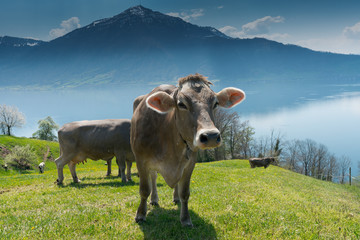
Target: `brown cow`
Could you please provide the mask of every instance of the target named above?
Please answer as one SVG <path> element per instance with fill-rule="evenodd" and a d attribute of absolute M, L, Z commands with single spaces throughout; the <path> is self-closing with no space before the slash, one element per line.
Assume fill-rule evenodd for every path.
<path fill-rule="evenodd" d="M 269 157 L 267 158 L 250 158 L 249 161 L 251 168 L 260 167 L 262 167 L 267 168 L 271 163 L 275 162 L 275 158 L 273 157 Z"/>
<path fill-rule="evenodd" d="M 180 219 L 183 226 L 193 226 L 188 211 L 188 205 L 190 180 L 195 164 L 198 149 L 208 149 L 218 147 L 221 143 L 220 131 L 214 126 L 214 109 L 219 106 L 227 108 L 231 108 L 244 100 L 245 94 L 242 90 L 234 88 L 225 88 L 217 94 L 210 89 L 211 82 L 201 75 L 198 74 L 179 79 L 179 86 L 163 85 L 157 87 L 148 95 L 139 97 L 134 103 L 134 112 L 131 123 L 131 146 L 136 159 L 140 182 L 140 193 L 141 201 L 135 218 L 136 222 L 146 221 L 147 199 L 151 192 L 151 205 L 158 205 L 158 198 L 156 186 L 157 171 L 163 176 L 167 184 L 174 189 L 173 199 L 175 203 L 181 202 L 181 208 Z"/>
<path fill-rule="evenodd" d="M 135 159 L 132 153 L 130 143 L 130 127 L 131 123 L 129 119 L 117 119 L 113 120 L 110 119 L 106 120 L 82 121 L 65 124 L 58 132 L 58 136 L 60 148 L 60 156 L 55 161 L 57 167 L 58 175 L 57 183 L 62 184 L 64 178 L 63 173 L 63 167 L 68 164 L 74 182 L 80 182 L 76 174 L 75 164 L 86 161 L 87 158 L 94 160 L 102 159 L 107 161 L 108 170 L 107 175 L 111 175 L 111 161 L 114 156 L 116 156 L 116 161 L 119 167 L 119 176 L 121 176 L 123 183 L 127 181 L 125 174 L 125 161 L 127 166 L 127 176 L 128 180 L 131 180 L 131 167 L 132 163 Z"/>

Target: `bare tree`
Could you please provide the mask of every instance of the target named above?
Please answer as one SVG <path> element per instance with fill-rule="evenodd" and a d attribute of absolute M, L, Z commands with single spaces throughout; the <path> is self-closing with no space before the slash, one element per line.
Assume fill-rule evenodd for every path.
<path fill-rule="evenodd" d="M 316 142 L 310 139 L 307 139 L 303 141 L 297 141 L 297 145 L 299 146 L 299 151 L 298 158 L 299 160 L 302 164 L 302 173 L 307 176 L 312 176 L 313 174 L 312 170 L 313 162 L 315 161 L 316 153 Z"/>
<path fill-rule="evenodd" d="M 223 143 L 221 147 L 217 148 L 214 149 L 214 156 L 215 160 L 225 159 L 226 157 L 226 145 L 228 145 L 228 140 L 227 142 L 228 135 L 232 126 L 233 125 L 238 121 L 239 117 L 238 113 L 236 112 L 227 111 L 221 108 L 217 108 L 214 113 L 214 121 L 215 125 L 218 129 L 223 139 Z"/>
<path fill-rule="evenodd" d="M 252 154 L 250 153 L 252 146 L 254 132 L 254 128 L 249 125 L 249 121 L 240 122 L 240 119 L 237 119 L 231 124 L 228 139 L 229 137 L 229 143 L 228 143 L 231 156 L 232 159 L 240 157 L 245 158 L 247 158 Z"/>
<path fill-rule="evenodd" d="M 329 181 L 333 181 L 333 177 L 338 174 L 339 165 L 336 157 L 332 154 L 328 154 L 328 162 L 325 168 L 326 180 Z"/>
<path fill-rule="evenodd" d="M 253 157 L 263 157 L 267 154 L 268 148 L 268 138 L 264 136 L 260 137 L 255 141 L 255 156 Z"/>
<path fill-rule="evenodd" d="M 326 146 L 322 144 L 318 144 L 316 152 L 315 161 L 314 177 L 319 178 L 317 179 L 322 179 L 324 175 L 324 171 L 325 167 L 327 161 L 328 151 Z"/>
<path fill-rule="evenodd" d="M 345 182 L 345 177 L 348 170 L 351 164 L 351 162 L 350 158 L 346 156 L 342 156 L 339 161 L 340 173 L 340 183 L 344 184 Z"/>
<path fill-rule="evenodd" d="M 22 127 L 25 123 L 25 117 L 23 113 L 19 112 L 19 111 L 16 107 L 4 105 L 0 105 L 0 128 L 3 133 L 4 134 L 8 135 L 12 135 L 12 129 L 16 127 Z"/>
<path fill-rule="evenodd" d="M 284 167 L 292 171 L 299 172 L 298 157 L 299 146 L 297 144 L 297 140 L 292 140 L 288 142 L 287 142 L 285 151 L 284 152 Z"/>

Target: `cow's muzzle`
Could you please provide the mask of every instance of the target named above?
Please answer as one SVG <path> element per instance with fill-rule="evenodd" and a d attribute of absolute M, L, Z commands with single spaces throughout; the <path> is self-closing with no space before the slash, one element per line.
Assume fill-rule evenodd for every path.
<path fill-rule="evenodd" d="M 216 129 L 203 129 L 197 132 L 194 143 L 194 146 L 196 146 L 200 148 L 201 149 L 209 149 L 217 147 L 221 145 L 221 138 L 219 130 L 215 128 Z"/>

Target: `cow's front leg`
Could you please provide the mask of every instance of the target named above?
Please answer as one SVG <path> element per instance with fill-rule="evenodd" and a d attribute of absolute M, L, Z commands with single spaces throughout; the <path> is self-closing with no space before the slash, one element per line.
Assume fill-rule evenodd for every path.
<path fill-rule="evenodd" d="M 106 160 L 107 164 L 107 172 L 106 176 L 110 176 L 111 174 L 111 169 L 112 159 L 108 159 L 110 160 Z"/>
<path fill-rule="evenodd" d="M 173 196 L 173 200 L 174 204 L 179 204 L 180 202 L 178 190 L 178 184 L 174 187 Z"/>
<path fill-rule="evenodd" d="M 157 185 L 156 181 L 157 179 L 157 173 L 156 171 L 152 171 L 150 172 L 151 180 L 151 200 L 150 204 L 154 206 L 159 206 L 158 202 L 159 198 L 158 200 Z"/>
<path fill-rule="evenodd" d="M 193 226 L 188 209 L 188 202 L 190 194 L 190 181 L 193 170 L 195 166 L 196 152 L 191 154 L 192 156 L 189 160 L 188 166 L 184 169 L 183 175 L 177 186 L 178 190 L 178 194 L 180 199 L 181 204 L 180 219 L 182 225 L 185 226 L 191 227 Z"/>
<path fill-rule="evenodd" d="M 138 223 L 143 222 L 146 220 L 147 206 L 147 199 L 149 196 L 151 192 L 151 187 L 149 175 L 148 171 L 144 170 L 143 171 L 139 170 L 140 169 L 138 165 L 138 167 L 139 174 L 140 180 L 140 184 L 139 182 L 140 188 L 140 197 L 141 199 L 140 204 L 137 211 L 135 221 Z"/>

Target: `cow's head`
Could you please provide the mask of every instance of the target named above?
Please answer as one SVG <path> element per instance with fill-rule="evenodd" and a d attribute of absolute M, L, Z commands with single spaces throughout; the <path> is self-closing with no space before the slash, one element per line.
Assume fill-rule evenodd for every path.
<path fill-rule="evenodd" d="M 226 88 L 217 93 L 216 93 L 210 89 L 211 82 L 201 75 L 197 74 L 195 75 L 190 75 L 184 78 L 179 79 L 179 86 L 172 96 L 164 92 L 157 92 L 149 96 L 146 100 L 147 106 L 159 113 L 164 114 L 174 110 L 176 125 L 180 135 L 187 143 L 192 150 L 199 148 L 204 149 L 214 148 L 220 146 L 221 142 L 221 138 L 219 130 L 214 126 L 214 110 L 218 107 L 230 108 L 238 104 L 245 99 L 245 94 L 242 90 L 235 88 Z"/>

